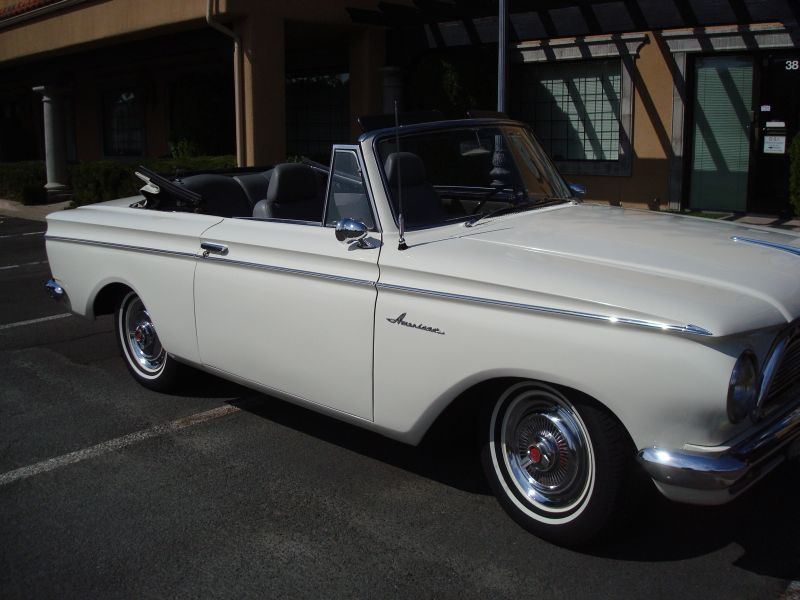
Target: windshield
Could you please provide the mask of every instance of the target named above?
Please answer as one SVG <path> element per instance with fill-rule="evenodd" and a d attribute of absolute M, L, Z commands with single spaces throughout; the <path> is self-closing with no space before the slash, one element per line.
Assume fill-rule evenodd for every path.
<path fill-rule="evenodd" d="M 470 225 L 484 216 L 532 208 L 572 199 L 570 190 L 529 130 L 520 126 L 504 125 L 453 128 L 400 135 L 398 148 L 395 136 L 384 137 L 377 142 L 377 153 L 384 170 L 394 213 L 398 215 L 401 196 L 405 224 L 410 228 L 430 227 L 456 221 L 464 221 Z"/>

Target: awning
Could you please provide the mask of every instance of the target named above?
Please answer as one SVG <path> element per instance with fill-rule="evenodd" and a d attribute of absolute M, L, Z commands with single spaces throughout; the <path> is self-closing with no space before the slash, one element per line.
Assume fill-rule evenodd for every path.
<path fill-rule="evenodd" d="M 737 24 L 741 25 L 777 22 L 793 26 L 800 22 L 800 1 L 790 0 L 509 0 L 510 40 L 517 41 L 670 29 L 708 27 Z M 382 26 L 392 29 L 416 30 L 415 38 L 420 40 L 419 29 L 424 29 L 429 49 L 497 43 L 497 0 L 413 0 L 413 5 L 402 5 L 390 2 L 379 2 L 377 11 L 347 7 L 353 23 Z"/>

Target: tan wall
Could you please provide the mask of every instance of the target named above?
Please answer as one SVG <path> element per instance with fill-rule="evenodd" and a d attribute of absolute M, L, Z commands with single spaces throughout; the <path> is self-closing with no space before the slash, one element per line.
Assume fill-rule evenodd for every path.
<path fill-rule="evenodd" d="M 382 113 L 383 93 L 383 76 L 380 70 L 385 64 L 385 38 L 382 30 L 374 28 L 364 28 L 352 34 L 350 44 L 350 107 L 351 121 L 350 125 L 351 141 L 355 141 L 361 133 L 361 129 L 357 122 L 357 118 L 362 115 Z"/>
<path fill-rule="evenodd" d="M 284 160 L 286 155 L 285 82 L 285 24 L 283 19 L 265 11 L 250 14 L 238 29 L 241 36 L 244 53 L 244 117 L 246 125 L 246 141 L 245 160 L 247 165 L 266 165 Z"/>
<path fill-rule="evenodd" d="M 633 76 L 634 91 L 633 108 L 632 173 L 630 177 L 601 177 L 573 176 L 567 177 L 572 181 L 585 184 L 588 189 L 588 198 L 642 207 L 656 200 L 663 206 L 668 202 L 669 164 L 671 155 L 672 107 L 672 75 L 661 49 L 651 33 L 648 37 L 648 43 L 643 46 L 636 61 Z"/>
<path fill-rule="evenodd" d="M 26 21 L 16 26 L 0 31 L 0 62 L 30 59 L 45 54 L 67 49 L 76 50 L 88 44 L 100 42 L 112 43 L 108 38 L 130 35 L 146 31 L 199 21 L 205 18 L 206 0 L 194 0 L 166 1 L 160 0 L 107 0 L 103 2 L 89 3 L 53 13 L 49 16 Z M 219 0 L 224 7 L 225 0 Z"/>
<path fill-rule="evenodd" d="M 86 44 L 99 43 L 114 43 L 113 37 L 139 35 L 156 30 L 200 25 L 206 16 L 207 0 L 106 0 L 82 4 L 30 20 L 0 31 L 0 63 L 33 58 L 39 55 L 67 49 L 75 50 Z M 275 18 L 311 22 L 345 25 L 351 25 L 351 20 L 345 8 L 349 6 L 361 8 L 375 9 L 379 0 L 215 0 L 215 13 L 221 21 L 234 20 L 253 13 L 270 14 Z M 0 0 L 0 5 L 16 3 L 8 0 Z M 411 4 L 411 0 L 398 0 L 402 4 Z"/>
<path fill-rule="evenodd" d="M 353 26 L 345 6 L 376 8 L 377 0 L 319 0 L 296 2 L 281 0 L 216 0 L 216 18 L 235 30 L 242 38 L 243 108 L 245 127 L 244 161 L 249 165 L 273 163 L 284 159 L 286 150 L 285 97 L 285 62 L 286 22 L 318 23 L 341 28 L 341 42 L 349 47 L 351 66 L 351 114 L 373 113 L 380 109 L 382 88 L 379 70 L 384 61 L 383 30 Z M 207 0 L 107 0 L 82 4 L 0 30 L 0 65 L 13 65 L 45 60 L 49 57 L 114 45 L 133 39 L 144 39 L 173 31 L 208 28 L 205 19 Z M 76 150 L 79 160 L 102 158 L 102 134 L 99 90 L 108 75 L 76 68 L 73 73 L 73 88 Z M 159 61 L 158 68 L 147 69 L 146 136 L 147 154 L 158 155 L 168 152 L 168 91 L 158 72 L 165 66 Z M 120 73 L 138 80 L 142 78 L 143 68 L 132 63 L 119 64 Z M 354 119 L 350 130 L 354 137 L 359 133 Z"/>

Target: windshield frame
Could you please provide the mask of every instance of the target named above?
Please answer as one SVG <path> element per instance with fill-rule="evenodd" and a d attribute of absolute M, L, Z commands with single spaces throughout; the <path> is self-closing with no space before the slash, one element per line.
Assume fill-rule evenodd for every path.
<path fill-rule="evenodd" d="M 451 130 L 502 129 L 515 128 L 526 134 L 545 170 L 545 177 L 552 179 L 554 184 L 561 187 L 566 196 L 543 198 L 541 208 L 552 207 L 553 201 L 570 202 L 579 202 L 555 163 L 542 147 L 528 123 L 507 119 L 463 119 L 459 120 L 442 121 L 402 126 L 396 131 L 394 127 L 363 133 L 358 142 L 367 146 L 376 164 L 384 194 L 395 226 L 399 227 L 398 215 L 379 148 L 380 144 L 388 139 L 394 139 L 399 132 L 402 147 L 402 139 L 409 136 Z M 465 215 L 437 222 L 404 226 L 406 231 L 419 231 L 468 222 L 472 219 L 474 215 Z M 516 158 L 512 155 L 511 159 L 514 163 L 514 168 L 519 171 L 519 167 L 516 163 Z M 528 210 L 538 210 L 538 206 L 532 206 Z M 508 136 L 504 133 L 504 139 L 508 143 Z"/>

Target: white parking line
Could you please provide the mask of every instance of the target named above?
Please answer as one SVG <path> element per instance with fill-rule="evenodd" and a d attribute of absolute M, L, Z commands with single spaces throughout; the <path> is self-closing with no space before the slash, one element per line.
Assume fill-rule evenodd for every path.
<path fill-rule="evenodd" d="M 44 235 L 46 231 L 37 231 L 35 232 L 29 232 L 17 234 L 12 234 L 0 235 L 0 239 L 12 238 L 19 237 L 37 235 Z"/>
<path fill-rule="evenodd" d="M 72 313 L 64 313 L 60 314 L 18 322 L 6 324 L 0 324 L 0 330 L 3 330 L 17 327 L 30 325 L 64 318 L 72 316 Z"/>
<path fill-rule="evenodd" d="M 8 485 L 13 482 L 103 455 L 152 438 L 174 432 L 224 416 L 242 410 L 229 404 L 220 407 L 199 413 L 110 440 L 96 445 L 7 472 L 0 475 L 0 486 Z"/>
<path fill-rule="evenodd" d="M 19 268 L 29 266 L 40 265 L 49 263 L 47 261 L 40 261 L 36 262 L 25 263 L 14 265 L 9 265 L 0 267 L 0 270 L 5 270 Z"/>

